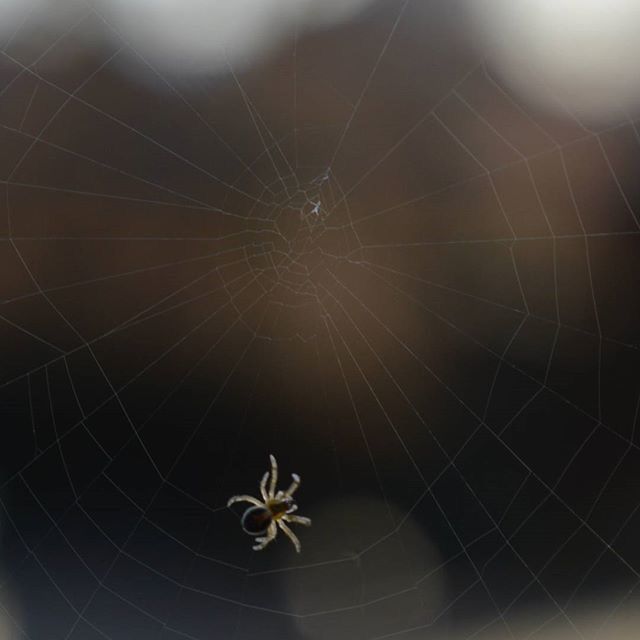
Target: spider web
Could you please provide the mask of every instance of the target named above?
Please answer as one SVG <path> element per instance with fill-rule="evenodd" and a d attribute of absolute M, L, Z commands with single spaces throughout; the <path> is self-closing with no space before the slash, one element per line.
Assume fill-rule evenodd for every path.
<path fill-rule="evenodd" d="M 97 38 L 114 28 L 91 11 L 25 41 L 18 31 L 2 43 L 0 105 L 3 303 L 2 587 L 3 637 L 84 639 L 325 638 L 627 638 L 638 633 L 631 616 L 640 585 L 638 456 L 639 358 L 638 314 L 639 230 L 636 210 L 640 131 L 627 115 L 608 127 L 591 128 L 571 114 L 551 117 L 521 102 L 459 38 L 457 14 L 444 3 L 383 2 L 346 27 L 313 34 L 292 32 L 275 55 L 254 69 L 214 78 L 180 78 L 156 69 L 122 38 L 91 53 L 80 47 L 79 25 Z M 284 536 L 257 554 L 225 502 L 233 493 L 255 493 L 271 452 L 279 459 L 282 485 L 300 473 L 299 513 L 315 520 L 310 530 L 298 527 L 303 553 L 297 557 Z M 122 72 L 122 64 L 149 77 L 147 85 Z"/>

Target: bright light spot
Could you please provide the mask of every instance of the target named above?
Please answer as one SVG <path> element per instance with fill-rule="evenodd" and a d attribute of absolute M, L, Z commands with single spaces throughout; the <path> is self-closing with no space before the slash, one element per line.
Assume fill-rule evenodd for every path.
<path fill-rule="evenodd" d="M 292 39 L 295 30 L 329 25 L 352 18 L 373 0 L 86 0 L 0 0 L 0 47 L 10 38 L 28 38 L 33 29 L 47 27 L 64 13 L 66 19 L 72 10 L 82 17 L 91 7 L 106 23 L 104 32 L 118 42 L 122 41 L 150 62 L 187 73 L 226 71 L 229 63 L 240 65 L 253 61 L 287 37 Z"/>
<path fill-rule="evenodd" d="M 477 30 L 481 44 L 488 54 L 490 65 L 514 88 L 528 99 L 552 108 L 562 106 L 586 118 L 607 119 L 619 115 L 622 110 L 638 110 L 640 106 L 640 0 L 465 0 L 472 22 Z"/>
<path fill-rule="evenodd" d="M 402 627 L 426 625 L 444 608 L 447 596 L 446 575 L 442 558 L 427 536 L 427 532 L 397 507 L 373 498 L 352 497 L 326 503 L 313 511 L 314 528 L 301 532 L 305 570 L 282 573 L 289 609 L 300 616 L 293 619 L 298 637 L 308 640 L 368 638 L 383 637 Z M 394 531 L 395 523 L 403 524 Z"/>

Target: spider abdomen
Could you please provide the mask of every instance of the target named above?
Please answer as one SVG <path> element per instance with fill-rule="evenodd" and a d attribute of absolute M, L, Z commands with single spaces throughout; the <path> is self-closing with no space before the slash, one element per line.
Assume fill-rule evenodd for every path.
<path fill-rule="evenodd" d="M 270 510 L 262 506 L 254 506 L 247 509 L 243 515 L 241 523 L 244 531 L 249 534 L 255 536 L 265 534 L 272 520 L 272 515 Z"/>

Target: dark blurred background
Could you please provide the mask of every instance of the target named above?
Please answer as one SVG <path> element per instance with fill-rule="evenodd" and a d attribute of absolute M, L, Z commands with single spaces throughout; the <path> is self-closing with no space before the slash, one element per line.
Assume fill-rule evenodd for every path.
<path fill-rule="evenodd" d="M 462 638 L 634 638 L 640 578 L 640 436 L 636 430 L 640 393 L 640 235 L 638 221 L 640 150 L 633 91 L 615 95 L 614 72 L 587 57 L 589 75 L 568 65 L 573 22 L 584 28 L 586 15 L 562 15 L 557 66 L 579 81 L 580 91 L 531 63 L 532 75 L 511 72 L 487 32 L 502 44 L 519 34 L 516 16 L 480 18 L 463 2 L 390 0 L 329 4 L 273 2 L 273 16 L 250 1 L 216 15 L 223 3 L 184 2 L 161 20 L 149 3 L 93 2 L 6 2 L 0 4 L 0 195 L 1 270 L 0 638 L 82 640 Z M 302 475 L 298 512 L 313 519 L 311 529 L 299 528 L 300 556 L 282 534 L 266 550 L 255 553 L 227 499 L 238 492 L 256 495 L 271 452 L 279 459 L 283 485 L 293 471 Z M 517 39 L 509 65 L 529 50 Z"/>

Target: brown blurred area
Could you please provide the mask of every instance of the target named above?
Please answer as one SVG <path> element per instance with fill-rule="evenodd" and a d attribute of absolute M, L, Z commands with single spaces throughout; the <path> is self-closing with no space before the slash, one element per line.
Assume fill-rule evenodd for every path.
<path fill-rule="evenodd" d="M 8 379 L 45 362 L 54 346 L 65 351 L 89 342 L 122 368 L 122 356 L 137 368 L 187 333 L 196 352 L 211 347 L 211 330 L 191 331 L 202 322 L 239 327 L 272 340 L 327 339 L 327 319 L 344 325 L 341 303 L 359 314 L 372 307 L 396 336 L 423 336 L 434 369 L 445 374 L 452 352 L 443 346 L 441 317 L 455 319 L 460 351 L 468 351 L 474 338 L 500 352 L 524 315 L 580 333 L 636 343 L 637 337 L 615 304 L 618 299 L 638 309 L 631 269 L 615 263 L 624 252 L 631 252 L 637 226 L 634 213 L 637 134 L 630 121 L 596 135 L 571 119 L 552 119 L 521 106 L 464 45 L 455 10 L 432 15 L 412 5 L 379 64 L 375 62 L 398 7 L 382 4 L 359 21 L 335 30 L 301 35 L 252 69 L 227 77 L 183 79 L 154 73 L 142 60 L 106 44 L 100 55 L 83 54 L 73 37 L 65 38 L 28 70 L 24 68 L 46 47 L 36 40 L 32 50 L 11 49 L 2 62 L 3 226 L 10 220 L 13 246 L 5 241 L 3 290 L 6 345 L 20 345 L 20 360 L 7 373 Z M 299 211 L 311 196 L 321 201 L 323 217 L 311 223 Z M 374 339 L 381 352 L 394 349 L 394 337 L 383 333 Z M 172 366 L 191 354 L 172 351 Z M 374 320 L 362 318 L 368 330 L 378 331 Z M 148 82 L 134 81 L 133 64 Z M 43 339 L 34 341 L 10 322 Z M 65 65 L 47 64 L 64 53 Z M 312 367 L 304 367 L 299 379 L 306 381 Z"/>

